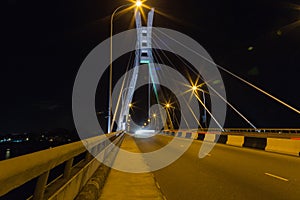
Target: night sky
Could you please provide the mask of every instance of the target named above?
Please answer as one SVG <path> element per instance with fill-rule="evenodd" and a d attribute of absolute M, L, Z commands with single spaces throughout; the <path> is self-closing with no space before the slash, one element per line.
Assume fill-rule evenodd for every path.
<path fill-rule="evenodd" d="M 128 2 L 117 0 L 56 0 L 46 1 L 30 0 L 26 1 L 14 0 L 4 0 L 7 7 L 2 18 L 1 30 L 3 34 L 2 53 L 4 60 L 1 66 L 1 72 L 0 86 L 1 90 L 0 107 L 0 134 L 29 131 L 37 131 L 55 128 L 62 128 L 73 129 L 73 123 L 71 107 L 72 101 L 72 89 L 76 74 L 83 60 L 94 47 L 109 37 L 110 23 L 110 16 L 116 7 Z M 190 36 L 200 43 L 208 52 L 216 63 L 237 74 L 267 91 L 300 110 L 299 74 L 300 62 L 300 22 L 294 26 L 288 25 L 300 20 L 300 1 L 256 0 L 247 1 L 219 0 L 189 0 L 181 1 L 159 0 L 150 0 L 145 3 L 170 16 L 169 18 L 156 13 L 154 20 L 154 26 L 174 29 Z M 258 127 L 300 127 L 300 120 L 299 115 L 257 92 L 222 72 L 229 102 L 233 104 Z M 114 34 L 134 27 L 129 26 L 133 13 L 130 12 L 116 19 Z M 225 125 L 229 127 L 243 125 L 242 121 L 237 119 L 233 112 L 228 110 L 229 118 Z M 96 103 L 106 105 L 106 101 Z"/>

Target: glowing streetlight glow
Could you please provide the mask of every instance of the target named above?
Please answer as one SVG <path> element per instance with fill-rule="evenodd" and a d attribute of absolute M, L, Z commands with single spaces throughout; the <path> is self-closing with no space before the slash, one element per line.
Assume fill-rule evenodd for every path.
<path fill-rule="evenodd" d="M 132 104 L 131 102 L 128 106 L 129 106 L 130 108 L 134 106 Z"/>
<path fill-rule="evenodd" d="M 156 116 L 156 114 L 153 114 L 154 119 Z"/>
<path fill-rule="evenodd" d="M 195 86 L 192 86 L 192 90 L 195 91 L 197 90 L 197 86 L 193 85 Z"/>
<path fill-rule="evenodd" d="M 167 108 L 170 108 L 170 104 L 168 102 L 166 105 Z"/>
<path fill-rule="evenodd" d="M 148 125 L 146 124 L 148 123 L 144 123 L 144 126 Z"/>
<path fill-rule="evenodd" d="M 138 7 L 142 6 L 142 2 L 139 0 L 136 1 L 136 6 Z"/>
<path fill-rule="evenodd" d="M 149 122 L 152 120 L 148 119 L 148 123 Z"/>
<path fill-rule="evenodd" d="M 248 51 L 251 51 L 255 48 L 253 46 L 249 46 L 248 49 Z"/>

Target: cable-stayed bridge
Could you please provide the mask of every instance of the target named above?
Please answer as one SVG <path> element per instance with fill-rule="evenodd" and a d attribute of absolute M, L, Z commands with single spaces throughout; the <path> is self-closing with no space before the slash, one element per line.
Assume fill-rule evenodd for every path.
<path fill-rule="evenodd" d="M 143 27 L 141 13 L 137 10 L 135 14 L 136 26 L 136 40 L 133 66 L 115 86 L 117 95 L 112 97 L 111 103 L 112 118 L 109 122 L 107 134 L 96 133 L 96 137 L 84 138 L 77 142 L 6 160 L 0 162 L 0 197 L 4 199 L 142 199 L 285 199 L 299 199 L 300 176 L 298 172 L 300 164 L 300 129 L 257 127 L 254 121 L 245 115 L 234 105 L 226 99 L 225 86 L 219 74 L 213 74 L 219 70 L 230 75 L 246 85 L 292 112 L 300 113 L 297 109 L 225 68 L 214 63 L 208 54 L 195 51 L 195 46 L 186 44 L 179 40 L 175 40 L 173 33 L 152 27 L 154 14 L 154 8 L 148 14 L 147 25 Z M 223 127 L 226 115 L 226 109 L 230 109 L 246 123 L 248 127 Z M 141 98 L 147 107 L 146 116 L 137 123 L 134 119 L 136 106 L 134 98 Z M 177 72 L 170 67 L 165 66 L 164 62 L 175 65 L 174 57 L 189 70 Z M 148 87 L 144 96 L 134 97 L 136 89 L 142 86 Z M 195 55 L 200 66 L 200 70 L 187 62 Z M 180 51 L 180 55 L 170 56 L 157 48 L 174 53 Z M 166 91 L 167 85 L 172 88 Z M 182 53 L 178 48 L 185 49 Z"/>

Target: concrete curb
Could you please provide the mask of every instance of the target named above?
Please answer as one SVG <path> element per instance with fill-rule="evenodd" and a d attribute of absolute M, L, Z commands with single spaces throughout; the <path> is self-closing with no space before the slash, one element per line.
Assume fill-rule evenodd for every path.
<path fill-rule="evenodd" d="M 244 141 L 244 136 L 228 135 L 228 138 L 226 144 L 229 145 L 241 147 L 243 147 Z"/>
<path fill-rule="evenodd" d="M 111 168 L 106 166 L 105 164 L 101 163 L 99 167 L 94 174 L 89 180 L 80 193 L 76 196 L 75 200 L 94 200 L 99 198 L 101 193 L 101 190 L 103 187 L 107 178 Z M 109 156 L 105 159 L 105 163 L 112 165 L 115 159 L 117 154 L 120 146 L 123 140 L 124 135 L 117 143 L 115 148 L 110 152 Z"/>
<path fill-rule="evenodd" d="M 101 164 L 101 165 L 90 180 L 88 182 L 83 189 L 78 195 L 76 198 L 76 200 L 94 200 L 99 198 L 101 192 L 100 191 L 103 187 L 106 179 L 110 170 L 111 169 L 103 164 Z"/>
<path fill-rule="evenodd" d="M 267 138 L 267 144 L 265 150 L 267 151 L 280 153 L 287 154 L 291 155 L 300 156 L 300 140 L 287 139 L 283 139 Z"/>
<path fill-rule="evenodd" d="M 280 153 L 283 154 L 296 156 L 300 156 L 300 138 L 276 138 L 258 137 L 254 137 L 234 135 L 219 135 L 218 141 L 215 135 L 219 133 L 211 133 L 192 131 L 173 131 L 165 130 L 160 133 L 166 135 L 197 140 L 202 140 L 220 143 L 233 146 L 240 147 L 245 147 L 263 150 L 270 152 Z"/>

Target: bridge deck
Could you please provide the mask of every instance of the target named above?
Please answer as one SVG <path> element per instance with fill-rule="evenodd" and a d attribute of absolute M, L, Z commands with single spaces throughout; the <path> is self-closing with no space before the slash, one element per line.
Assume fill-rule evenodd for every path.
<path fill-rule="evenodd" d="M 113 169 L 111 169 L 106 182 L 102 191 L 101 194 L 100 200 L 123 199 L 136 199 L 134 200 L 143 199 L 163 199 L 163 196 L 161 192 L 157 187 L 154 177 L 151 173 L 128 173 L 120 171 Z M 140 153 L 140 151 L 136 144 L 134 140 L 131 136 L 126 135 L 122 144 L 121 147 L 123 149 L 131 152 Z M 130 160 L 125 160 L 117 155 L 116 159 L 114 164 L 122 164 L 122 162 L 130 162 Z M 139 165 L 141 165 L 148 169 L 148 167 L 141 156 L 139 161 Z"/>

